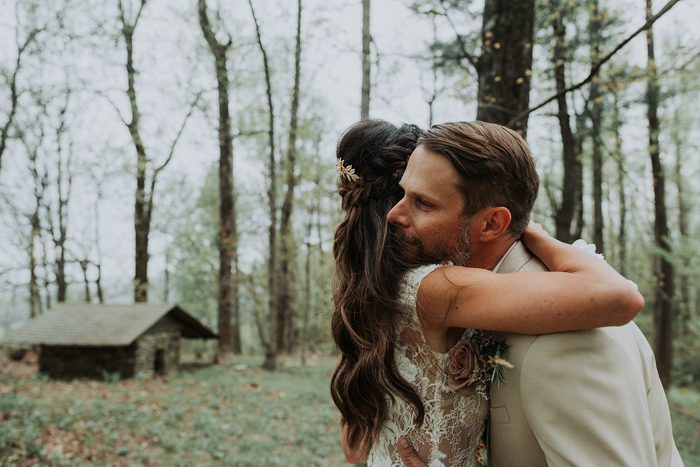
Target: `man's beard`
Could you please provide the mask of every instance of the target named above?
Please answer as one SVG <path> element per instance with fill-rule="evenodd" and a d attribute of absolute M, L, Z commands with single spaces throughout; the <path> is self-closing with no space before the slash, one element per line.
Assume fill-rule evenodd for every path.
<path fill-rule="evenodd" d="M 403 245 L 402 250 L 405 254 L 409 262 L 416 265 L 437 264 L 448 261 L 455 265 L 466 265 L 471 255 L 471 241 L 470 234 L 472 223 L 472 218 L 464 217 L 460 223 L 457 241 L 456 245 L 450 245 L 452 237 L 436 239 L 431 245 L 427 245 L 419 238 L 406 234 L 403 230 L 396 228 L 396 233 L 399 243 Z"/>

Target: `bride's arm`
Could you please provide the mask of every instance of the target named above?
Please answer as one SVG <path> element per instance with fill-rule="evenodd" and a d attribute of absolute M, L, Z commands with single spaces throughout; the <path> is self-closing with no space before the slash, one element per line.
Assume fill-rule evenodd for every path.
<path fill-rule="evenodd" d="M 426 277 L 421 284 L 418 295 L 418 312 L 425 325 L 471 328 L 534 334 L 539 334 L 627 324 L 644 306 L 644 299 L 629 282 L 606 263 L 595 256 L 580 249 L 551 238 L 539 226 L 531 224 L 522 238 L 528 247 L 552 272 L 521 272 L 510 274 L 498 274 L 482 269 L 455 267 L 440 268 Z"/>

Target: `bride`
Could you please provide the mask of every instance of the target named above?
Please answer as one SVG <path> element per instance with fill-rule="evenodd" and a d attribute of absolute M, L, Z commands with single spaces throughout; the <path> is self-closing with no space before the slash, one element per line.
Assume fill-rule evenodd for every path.
<path fill-rule="evenodd" d="M 341 414 L 342 446 L 348 462 L 356 463 L 367 459 L 370 466 L 403 466 L 395 446 L 400 436 L 408 438 L 423 461 L 430 466 L 475 466 L 478 447 L 488 413 L 487 386 L 492 379 L 503 379 L 506 362 L 499 358 L 508 344 L 478 329 L 537 334 L 626 324 L 641 309 L 644 300 L 623 277 L 593 255 L 550 238 L 538 225 L 530 224 L 521 240 L 552 272 L 496 275 L 488 270 L 447 265 L 415 266 L 440 262 L 394 229 L 387 221 L 388 212 L 404 195 L 398 183 L 421 132 L 415 125 L 403 125 L 400 129 L 384 121 L 366 120 L 353 125 L 342 137 L 337 148 L 339 179 L 338 189 L 346 215 L 335 232 L 334 251 L 336 270 L 331 331 L 341 356 L 331 380 L 332 397 Z"/>

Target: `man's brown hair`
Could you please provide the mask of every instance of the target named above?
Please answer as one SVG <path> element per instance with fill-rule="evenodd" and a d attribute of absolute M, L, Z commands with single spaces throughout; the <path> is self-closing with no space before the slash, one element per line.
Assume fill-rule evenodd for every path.
<path fill-rule="evenodd" d="M 534 162 L 526 142 L 519 134 L 501 125 L 477 121 L 471 122 L 457 122 L 434 125 L 420 137 L 418 144 L 449 159 L 461 176 L 457 187 L 464 196 L 464 215 L 470 217 L 485 208 L 503 206 L 510 211 L 512 219 L 508 230 L 515 236 L 521 236 L 529 222 L 531 211 L 538 193 L 539 181 Z"/>

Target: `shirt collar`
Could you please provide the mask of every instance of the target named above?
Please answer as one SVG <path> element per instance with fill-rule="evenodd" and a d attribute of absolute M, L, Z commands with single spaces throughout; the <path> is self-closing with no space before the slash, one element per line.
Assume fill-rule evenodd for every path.
<path fill-rule="evenodd" d="M 520 240 L 516 240 L 510 247 L 507 251 L 501 258 L 495 267 L 494 266 L 493 272 L 497 272 L 507 256 L 516 245 L 519 241 Z"/>

